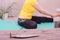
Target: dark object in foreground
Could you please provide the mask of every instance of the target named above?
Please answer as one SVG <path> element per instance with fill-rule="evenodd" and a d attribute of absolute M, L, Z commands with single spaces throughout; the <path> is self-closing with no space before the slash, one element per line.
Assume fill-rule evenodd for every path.
<path fill-rule="evenodd" d="M 60 22 L 58 21 L 59 22 L 55 22 L 55 28 L 60 28 Z"/>

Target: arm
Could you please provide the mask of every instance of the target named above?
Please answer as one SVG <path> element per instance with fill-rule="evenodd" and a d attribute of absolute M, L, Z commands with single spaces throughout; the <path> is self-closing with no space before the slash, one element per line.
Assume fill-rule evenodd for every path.
<path fill-rule="evenodd" d="M 34 4 L 33 7 L 37 9 L 37 11 L 39 11 L 40 13 L 53 17 L 55 16 L 49 12 L 45 10 L 38 4 Z"/>

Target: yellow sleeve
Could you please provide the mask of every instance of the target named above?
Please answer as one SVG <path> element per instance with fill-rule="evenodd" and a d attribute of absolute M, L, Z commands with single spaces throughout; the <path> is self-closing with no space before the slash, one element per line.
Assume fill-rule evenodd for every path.
<path fill-rule="evenodd" d="M 31 3 L 32 5 L 37 4 L 38 4 L 37 0 L 32 0 Z"/>

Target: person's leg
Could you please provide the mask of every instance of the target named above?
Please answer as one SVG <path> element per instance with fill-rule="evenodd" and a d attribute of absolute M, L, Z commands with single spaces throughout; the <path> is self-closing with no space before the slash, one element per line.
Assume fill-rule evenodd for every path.
<path fill-rule="evenodd" d="M 33 16 L 31 20 L 38 22 L 36 23 L 47 22 L 53 22 L 53 18 L 43 17 Z"/>
<path fill-rule="evenodd" d="M 27 29 L 36 29 L 37 27 L 37 23 L 35 21 L 29 20 L 24 20 L 18 19 L 18 24 L 23 27 Z"/>

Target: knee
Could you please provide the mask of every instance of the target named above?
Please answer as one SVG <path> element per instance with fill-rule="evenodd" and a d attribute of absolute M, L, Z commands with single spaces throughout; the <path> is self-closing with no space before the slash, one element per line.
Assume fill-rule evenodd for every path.
<path fill-rule="evenodd" d="M 36 29 L 37 27 L 37 23 L 36 22 L 32 22 L 30 26 L 31 29 Z"/>

